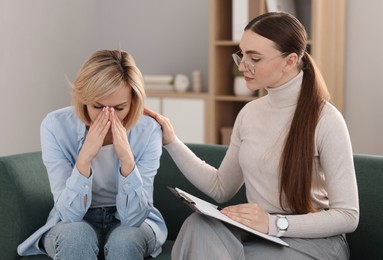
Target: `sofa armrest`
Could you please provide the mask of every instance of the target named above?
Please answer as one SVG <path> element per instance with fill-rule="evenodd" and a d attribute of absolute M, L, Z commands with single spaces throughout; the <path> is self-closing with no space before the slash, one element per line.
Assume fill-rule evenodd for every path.
<path fill-rule="evenodd" d="M 0 242 L 1 259 L 19 259 L 18 255 L 16 251 L 17 246 L 36 230 L 44 224 L 51 208 L 53 207 L 53 201 L 49 186 L 48 176 L 44 165 L 42 161 L 40 152 L 27 153 L 9 156 L 0 158 Z"/>
<path fill-rule="evenodd" d="M 357 228 L 353 233 L 347 234 L 347 238 L 350 248 L 351 259 L 383 259 L 383 249 L 382 245 L 383 237 L 383 223 L 382 225 L 383 207 L 383 156 L 379 156 L 363 154 L 354 154 L 354 162 L 358 186 L 360 210 L 360 215 L 359 224 Z"/>

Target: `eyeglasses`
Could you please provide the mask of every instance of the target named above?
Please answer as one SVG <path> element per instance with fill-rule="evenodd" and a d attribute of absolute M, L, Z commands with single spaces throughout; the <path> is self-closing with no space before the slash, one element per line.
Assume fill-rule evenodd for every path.
<path fill-rule="evenodd" d="M 238 51 L 232 54 L 233 59 L 238 68 L 238 70 L 242 62 L 244 65 L 246 70 L 251 72 L 251 74 L 255 75 L 255 67 L 260 64 L 270 61 L 274 59 L 282 56 L 288 53 L 286 52 L 284 52 L 274 57 L 267 59 L 260 60 L 253 59 L 249 59 L 243 60 L 243 55 L 241 50 Z"/>

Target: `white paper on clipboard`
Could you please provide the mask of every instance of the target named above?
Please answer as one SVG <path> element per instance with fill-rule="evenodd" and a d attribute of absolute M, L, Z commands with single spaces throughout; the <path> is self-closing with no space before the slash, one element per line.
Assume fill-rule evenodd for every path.
<path fill-rule="evenodd" d="M 238 227 L 251 233 L 268 240 L 279 244 L 288 247 L 289 245 L 281 239 L 277 237 L 265 234 L 261 232 L 257 231 L 242 224 L 231 219 L 222 213 L 218 210 L 217 206 L 210 203 L 194 196 L 178 188 L 174 188 L 173 192 L 175 191 L 178 195 L 186 203 L 190 204 L 191 208 L 200 213 L 217 219 Z M 173 188 L 168 188 L 171 189 Z"/>

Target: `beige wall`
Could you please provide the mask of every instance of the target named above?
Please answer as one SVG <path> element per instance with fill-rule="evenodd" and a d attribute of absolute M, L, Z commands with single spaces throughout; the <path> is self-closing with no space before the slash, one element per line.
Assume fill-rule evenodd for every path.
<path fill-rule="evenodd" d="M 349 129 L 353 145 L 354 151 L 360 153 L 367 153 L 383 155 L 383 53 L 382 49 L 383 43 L 383 23 L 381 17 L 383 10 L 383 1 L 379 0 L 368 0 L 364 1 L 356 0 L 349 0 L 347 14 L 346 67 L 345 107 L 345 116 Z"/>
<path fill-rule="evenodd" d="M 135 57 L 139 66 L 144 73 L 172 73 L 177 72 L 189 74 L 196 68 L 201 69 L 207 76 L 208 28 L 208 0 L 172 0 L 150 1 L 122 0 L 97 1 L 91 0 L 60 0 L 56 1 L 38 0 L 0 0 L 0 156 L 24 152 L 40 150 L 39 125 L 45 114 L 54 109 L 70 104 L 67 79 L 72 80 L 84 59 L 94 50 L 104 48 L 117 48 L 129 50 Z M 383 44 L 383 28 L 380 16 L 383 9 L 383 0 L 349 0 L 347 12 L 347 30 L 345 90 L 345 116 L 350 132 L 355 152 L 362 153 L 383 154 L 383 53 L 380 49 Z M 146 8 L 149 3 L 153 8 Z"/>
<path fill-rule="evenodd" d="M 208 56 L 208 6 L 206 0 L 170 0 L 152 1 L 118 0 L 99 1 L 89 0 L 59 0 L 55 1 L 43 0 L 0 0 L 0 156 L 24 152 L 40 150 L 39 128 L 42 118 L 50 111 L 70 104 L 68 80 L 72 80 L 82 63 L 89 54 L 98 49 L 123 49 L 132 53 L 141 71 L 148 74 L 172 74 L 181 73 L 191 76 L 193 70 L 198 69 L 202 71 L 205 82 L 207 78 Z"/>

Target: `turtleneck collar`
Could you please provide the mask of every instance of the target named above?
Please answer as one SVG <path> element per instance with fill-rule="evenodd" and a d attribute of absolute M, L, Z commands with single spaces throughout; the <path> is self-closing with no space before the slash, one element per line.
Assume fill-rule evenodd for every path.
<path fill-rule="evenodd" d="M 300 71 L 298 75 L 286 83 L 280 86 L 281 87 L 271 88 L 267 87 L 266 89 L 268 93 L 267 97 L 269 102 L 272 107 L 282 108 L 292 106 L 297 104 L 300 92 L 303 79 L 303 71 Z"/>

